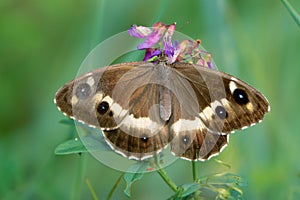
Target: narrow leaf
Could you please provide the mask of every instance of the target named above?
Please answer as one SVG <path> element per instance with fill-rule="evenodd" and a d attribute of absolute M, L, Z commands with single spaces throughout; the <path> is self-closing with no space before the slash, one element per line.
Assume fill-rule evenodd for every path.
<path fill-rule="evenodd" d="M 55 150 L 55 154 L 60 155 L 75 154 L 80 153 L 84 153 L 90 151 L 105 151 L 110 150 L 107 145 L 102 142 L 91 136 L 84 136 L 86 137 L 82 137 L 79 139 L 75 139 L 69 140 L 57 146 L 57 147 Z"/>
<path fill-rule="evenodd" d="M 300 17 L 298 13 L 297 12 L 290 3 L 286 0 L 281 0 L 284 5 L 292 17 L 299 27 L 300 27 Z"/>
<path fill-rule="evenodd" d="M 218 159 L 214 159 L 214 161 L 230 169 L 232 167 L 227 163 L 226 163 L 223 161 Z"/>
<path fill-rule="evenodd" d="M 188 196 L 194 193 L 202 187 L 198 184 L 196 183 L 188 183 L 186 184 L 185 184 L 181 186 L 184 190 L 181 196 L 184 197 Z"/>
<path fill-rule="evenodd" d="M 92 199 L 94 200 L 98 200 L 98 198 L 94 189 L 88 178 L 86 178 L 85 181 L 92 196 Z"/>
<path fill-rule="evenodd" d="M 192 195 L 200 189 L 202 187 L 199 184 L 195 183 L 187 183 L 185 184 L 180 186 L 175 194 L 168 199 L 171 200 L 181 200 L 187 198 L 187 197 Z"/>
<path fill-rule="evenodd" d="M 235 184 L 238 186 L 247 186 L 247 182 L 244 179 L 237 175 L 229 173 L 218 173 L 220 174 L 216 174 L 199 179 L 198 180 L 197 182 L 199 182 L 202 184 Z"/>
<path fill-rule="evenodd" d="M 55 150 L 55 154 L 60 155 L 64 155 L 78 153 L 82 153 L 87 152 L 86 148 L 85 147 L 79 139 L 76 140 L 74 139 L 70 140 L 69 140 L 57 146 Z"/>
<path fill-rule="evenodd" d="M 144 173 L 143 173 L 147 168 L 149 165 L 149 163 L 147 162 L 137 162 L 129 167 L 128 171 L 132 172 L 136 172 L 134 173 L 125 173 L 123 177 L 126 183 L 126 189 L 125 187 L 124 192 L 129 198 L 131 195 L 131 191 L 132 185 L 135 181 L 139 180 L 143 177 Z"/>
<path fill-rule="evenodd" d="M 74 121 L 71 119 L 63 119 L 59 121 L 59 123 L 67 125 L 71 125 L 74 126 Z"/>

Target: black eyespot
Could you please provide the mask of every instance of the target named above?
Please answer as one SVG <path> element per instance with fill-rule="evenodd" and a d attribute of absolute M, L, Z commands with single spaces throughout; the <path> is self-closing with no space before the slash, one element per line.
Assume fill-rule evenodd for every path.
<path fill-rule="evenodd" d="M 215 109 L 215 111 L 218 117 L 222 119 L 225 119 L 228 115 L 228 114 L 224 107 L 222 106 L 217 106 Z"/>
<path fill-rule="evenodd" d="M 87 97 L 91 94 L 91 89 L 90 85 L 86 83 L 83 83 L 79 85 L 76 89 L 75 93 L 77 97 L 77 98 L 82 99 L 86 98 Z"/>
<path fill-rule="evenodd" d="M 241 105 L 244 105 L 248 103 L 249 101 L 247 93 L 244 90 L 240 89 L 235 89 L 233 93 L 233 97 L 236 102 Z"/>
<path fill-rule="evenodd" d="M 114 111 L 110 111 L 109 114 L 110 117 L 112 117 L 114 113 L 112 112 Z"/>
<path fill-rule="evenodd" d="M 97 108 L 98 113 L 102 115 L 106 113 L 108 111 L 109 107 L 109 106 L 108 102 L 104 101 L 100 103 Z"/>
<path fill-rule="evenodd" d="M 189 136 L 185 135 L 183 137 L 182 135 L 182 139 L 181 137 L 183 143 L 185 144 L 189 144 L 190 140 Z"/>
<path fill-rule="evenodd" d="M 149 138 L 146 136 L 142 136 L 140 139 L 144 142 L 146 143 L 147 142 Z"/>

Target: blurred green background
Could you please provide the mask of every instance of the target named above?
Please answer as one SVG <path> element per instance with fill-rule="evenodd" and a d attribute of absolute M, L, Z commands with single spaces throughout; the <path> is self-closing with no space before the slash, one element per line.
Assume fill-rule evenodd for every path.
<path fill-rule="evenodd" d="M 248 186 L 243 188 L 245 199 L 300 199 L 300 161 L 299 157 L 300 131 L 299 103 L 300 69 L 300 29 L 279 0 L 255 0 L 249 1 L 221 0 L 161 1 L 157 0 L 147 1 L 134 0 L 90 1 L 53 0 L 49 1 L 28 0 L 24 1 L 8 0 L 0 0 L 0 139 L 0 199 L 92 199 L 84 178 L 89 179 L 100 199 L 104 199 L 121 173 L 105 166 L 89 155 L 55 156 L 54 151 L 57 145 L 70 138 L 70 127 L 59 123 L 64 117 L 56 108 L 53 101 L 56 90 L 66 82 L 74 78 L 81 63 L 87 55 L 98 43 L 111 36 L 129 28 L 131 24 L 150 26 L 158 20 L 167 23 L 177 22 L 177 30 L 194 38 L 200 38 L 204 47 L 211 53 L 220 70 L 234 75 L 248 82 L 265 94 L 271 105 L 271 113 L 267 114 L 263 123 L 232 135 L 229 146 L 217 158 L 231 165 L 230 170 L 212 159 L 199 165 L 199 172 L 201 176 L 223 171 L 238 174 L 248 181 Z M 155 172 L 147 175 L 133 186 L 132 199 L 165 199 L 173 193 Z M 190 162 L 179 160 L 165 169 L 177 185 L 190 182 L 192 178 Z M 127 199 L 123 192 L 126 183 L 121 182 L 112 199 Z M 300 11 L 300 1 L 290 0 L 295 9 Z"/>

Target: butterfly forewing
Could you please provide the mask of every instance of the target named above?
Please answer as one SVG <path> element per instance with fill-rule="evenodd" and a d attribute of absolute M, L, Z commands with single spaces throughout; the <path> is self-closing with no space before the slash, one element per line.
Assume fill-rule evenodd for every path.
<path fill-rule="evenodd" d="M 248 84 L 234 77 L 222 72 L 198 66 L 180 63 L 177 63 L 176 68 L 180 73 L 187 77 L 187 79 L 193 87 L 194 91 L 197 95 L 199 106 L 200 107 L 199 114 L 202 120 L 206 122 L 206 124 L 211 123 L 212 130 L 219 131 L 223 133 L 229 133 L 236 129 L 241 129 L 243 128 L 259 122 L 263 119 L 265 113 L 267 113 L 269 109 L 269 104 L 266 98 L 258 91 Z M 218 123 L 222 125 L 220 126 L 217 124 L 213 125 L 214 123 Z"/>
<path fill-rule="evenodd" d="M 169 134 L 166 116 L 163 121 L 160 115 L 162 109 L 160 106 L 161 99 L 159 95 L 162 85 L 156 83 L 157 77 L 154 78 L 157 74 L 153 64 L 143 63 L 132 63 L 129 65 L 117 65 L 95 70 L 72 81 L 59 90 L 56 96 L 56 103 L 60 110 L 67 115 L 77 120 L 85 123 L 91 126 L 101 128 L 107 141 L 111 147 L 119 153 L 127 157 L 139 160 L 144 159 L 155 154 L 165 148 L 169 141 Z"/>

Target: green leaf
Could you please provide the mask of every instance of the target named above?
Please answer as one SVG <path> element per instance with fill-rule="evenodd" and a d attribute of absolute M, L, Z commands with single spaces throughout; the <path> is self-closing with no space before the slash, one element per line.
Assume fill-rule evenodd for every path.
<path fill-rule="evenodd" d="M 218 173 L 220 174 L 216 174 L 202 178 L 201 178 L 196 181 L 202 184 L 232 184 L 238 186 L 247 186 L 247 182 L 244 179 L 237 175 L 229 173 Z"/>
<path fill-rule="evenodd" d="M 181 185 L 178 189 L 178 190 L 173 196 L 168 199 L 171 200 L 178 200 L 185 199 L 187 197 L 192 195 L 202 187 L 199 184 L 195 183 L 187 183 L 183 185 Z"/>
<path fill-rule="evenodd" d="M 123 177 L 126 183 L 126 189 L 125 187 L 124 192 L 129 198 L 131 195 L 131 191 L 132 185 L 135 181 L 139 180 L 143 177 L 144 173 L 142 172 L 146 171 L 147 167 L 149 167 L 149 162 L 143 161 L 145 162 L 138 162 L 134 164 L 129 167 L 128 171 L 132 172 L 136 172 L 134 173 L 125 173 Z"/>
<path fill-rule="evenodd" d="M 234 174 L 226 173 L 218 173 L 220 174 L 216 174 L 205 177 L 197 180 L 201 187 L 198 197 L 201 198 L 208 199 L 206 198 L 215 199 L 224 199 L 228 200 L 243 199 L 242 197 L 243 193 L 239 186 L 245 186 L 247 185 L 246 181 L 241 178 L 241 177 Z"/>
<path fill-rule="evenodd" d="M 184 190 L 181 196 L 184 197 L 188 196 L 189 195 L 194 193 L 202 187 L 198 184 L 194 183 L 188 183 L 186 184 L 185 184 L 181 186 L 183 189 Z"/>
<path fill-rule="evenodd" d="M 214 159 L 214 161 L 230 169 L 232 167 L 227 163 L 226 163 L 223 161 L 218 159 Z"/>
<path fill-rule="evenodd" d="M 74 120 L 70 119 L 63 119 L 59 121 L 59 123 L 67 125 L 71 125 L 74 126 Z"/>
<path fill-rule="evenodd" d="M 234 198 L 232 199 L 243 199 L 242 196 L 243 192 L 238 188 L 236 187 L 232 187 L 230 191 L 230 196 Z"/>
<path fill-rule="evenodd" d="M 107 144 L 102 137 L 95 136 L 91 135 L 87 135 L 80 138 L 82 142 L 85 146 L 88 151 L 112 151 L 112 150 Z"/>
<path fill-rule="evenodd" d="M 79 139 L 71 139 L 73 140 L 69 140 L 57 146 L 55 150 L 55 154 L 60 155 L 64 155 L 78 153 L 82 153 L 87 152 L 86 148 L 85 147 Z"/>
<path fill-rule="evenodd" d="M 199 184 L 195 183 L 188 183 L 183 185 L 180 187 L 184 190 L 183 191 L 180 196 L 183 198 L 187 197 L 192 195 L 202 187 Z"/>
<path fill-rule="evenodd" d="M 106 144 L 103 144 L 103 142 L 91 136 L 86 136 L 84 137 L 79 138 L 81 139 L 76 138 L 71 140 L 69 140 L 57 146 L 57 147 L 55 150 L 55 154 L 60 155 L 75 154 L 80 153 L 84 153 L 90 151 L 105 151 L 110 150 Z"/>

